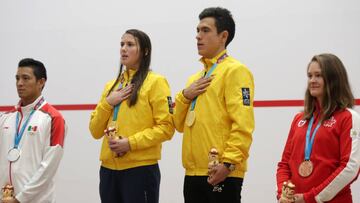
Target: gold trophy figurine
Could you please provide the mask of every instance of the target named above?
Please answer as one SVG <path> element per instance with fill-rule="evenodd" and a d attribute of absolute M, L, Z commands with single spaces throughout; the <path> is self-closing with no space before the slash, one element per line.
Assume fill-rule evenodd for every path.
<path fill-rule="evenodd" d="M 120 136 L 116 135 L 117 131 L 115 127 L 110 126 L 109 128 L 108 126 L 108 128 L 104 130 L 105 135 L 107 136 L 109 140 L 117 140 L 123 138 Z M 116 153 L 115 156 L 115 157 L 119 157 L 125 155 L 123 154 Z"/>
<path fill-rule="evenodd" d="M 287 202 L 295 202 L 295 185 L 290 181 L 286 181 L 283 183 L 282 190 L 281 199 L 286 201 Z"/>
<path fill-rule="evenodd" d="M 208 167 L 209 171 L 213 168 L 219 164 L 218 153 L 217 149 L 215 148 L 211 148 L 208 155 L 209 160 Z"/>
<path fill-rule="evenodd" d="M 218 152 L 216 148 L 211 148 L 208 155 L 209 162 L 208 163 L 208 170 L 209 178 L 210 178 L 212 174 L 209 172 L 220 163 L 219 160 L 218 155 L 219 157 Z M 215 185 L 213 188 L 213 192 L 222 192 L 222 186 L 218 185 Z"/>
<path fill-rule="evenodd" d="M 5 201 L 14 200 L 14 187 L 12 185 L 8 184 L 7 184 L 3 187 L 2 188 L 2 197 L 1 201 Z"/>

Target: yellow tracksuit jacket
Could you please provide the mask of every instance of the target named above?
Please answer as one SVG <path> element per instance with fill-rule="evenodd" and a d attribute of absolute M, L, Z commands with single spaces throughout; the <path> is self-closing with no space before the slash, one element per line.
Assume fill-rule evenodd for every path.
<path fill-rule="evenodd" d="M 110 149 L 108 145 L 108 138 L 104 136 L 100 155 L 101 165 L 104 167 L 115 170 L 120 170 L 142 166 L 156 164 L 161 157 L 161 142 L 171 139 L 174 133 L 174 128 L 170 111 L 172 111 L 170 89 L 167 81 L 164 77 L 150 71 L 147 76 L 138 94 L 138 99 L 136 104 L 129 108 L 127 100 L 122 102 L 119 110 L 116 123 L 118 134 L 128 138 L 131 150 L 121 157 L 115 158 L 114 154 Z M 101 97 L 100 101 L 97 105 L 95 110 L 92 112 L 89 126 L 92 136 L 96 139 L 102 138 L 104 134 L 104 130 L 108 127 L 112 120 L 113 112 L 113 107 L 105 100 L 108 92 L 115 81 L 114 80 L 107 83 Z M 135 72 L 128 69 L 128 74 L 124 74 L 125 84 L 129 82 Z M 117 84 L 115 90 L 120 85 Z"/>
<path fill-rule="evenodd" d="M 211 75 L 214 77 L 205 93 L 198 96 L 195 108 L 195 123 L 190 127 L 185 124 L 186 117 L 189 110 L 191 101 L 185 98 L 181 91 L 176 95 L 175 104 L 174 122 L 177 130 L 184 133 L 183 137 L 182 152 L 182 159 L 183 165 L 186 170 L 186 175 L 195 176 L 207 176 L 208 168 L 208 153 L 213 146 L 219 151 L 219 157 L 221 162 L 228 162 L 236 165 L 236 169 L 229 174 L 229 177 L 239 177 L 243 178 L 244 174 L 247 169 L 247 159 L 249 155 L 249 149 L 252 142 L 252 133 L 254 129 L 254 114 L 253 109 L 254 87 L 253 76 L 246 66 L 230 56 L 221 61 Z M 208 71 L 218 58 L 224 54 L 226 50 L 221 53 L 212 59 L 201 59 L 206 69 L 191 76 L 185 86 L 188 86 L 204 75 L 204 71 Z"/>

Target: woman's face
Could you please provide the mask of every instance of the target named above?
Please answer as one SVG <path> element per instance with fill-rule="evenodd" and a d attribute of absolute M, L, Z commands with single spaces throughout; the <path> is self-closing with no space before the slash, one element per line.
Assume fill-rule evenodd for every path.
<path fill-rule="evenodd" d="M 140 62 L 140 48 L 138 43 L 136 39 L 133 35 L 125 33 L 122 37 L 121 40 L 121 50 L 120 48 L 121 63 L 127 67 L 128 68 L 136 70 L 139 68 Z"/>
<path fill-rule="evenodd" d="M 316 98 L 321 103 L 324 93 L 324 85 L 325 87 L 323 76 L 322 78 L 322 74 L 320 66 L 318 63 L 313 61 L 314 62 L 311 62 L 309 66 L 307 76 L 308 74 L 308 89 L 310 93 L 310 95 Z"/>

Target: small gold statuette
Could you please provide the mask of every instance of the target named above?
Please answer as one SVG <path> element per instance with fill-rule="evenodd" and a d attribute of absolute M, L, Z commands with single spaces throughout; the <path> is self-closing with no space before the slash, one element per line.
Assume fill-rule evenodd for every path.
<path fill-rule="evenodd" d="M 287 202 L 295 202 L 295 185 L 290 181 L 286 181 L 283 183 L 282 190 L 281 199 L 286 201 Z"/>
<path fill-rule="evenodd" d="M 302 162 L 299 167 L 298 171 L 299 175 L 303 177 L 307 177 L 311 175 L 313 171 L 314 165 L 313 167 L 313 163 L 309 160 L 306 160 Z"/>
<path fill-rule="evenodd" d="M 209 173 L 211 169 L 215 167 L 219 164 L 218 153 L 217 149 L 215 148 L 211 148 L 208 155 L 209 161 L 208 165 Z"/>
<path fill-rule="evenodd" d="M 109 140 L 117 140 L 122 138 L 122 137 L 117 135 L 117 131 L 115 127 L 109 126 L 108 128 L 104 130 L 105 135 L 107 136 Z M 119 157 L 123 155 L 123 154 L 114 153 L 115 155 L 115 157 Z"/>
<path fill-rule="evenodd" d="M 13 200 L 14 198 L 14 188 L 11 184 L 7 184 L 3 187 L 2 188 L 2 197 L 1 201 L 6 201 Z"/>
<path fill-rule="evenodd" d="M 211 148 L 208 154 L 208 160 L 209 158 L 208 166 L 208 170 L 209 178 L 210 178 L 212 174 L 209 172 L 220 163 L 219 160 L 218 155 L 219 157 L 218 152 L 216 148 Z M 223 186 L 219 185 L 215 185 L 213 188 L 213 192 L 222 192 Z"/>
<path fill-rule="evenodd" d="M 109 127 L 105 130 L 104 131 L 105 135 L 110 139 L 116 139 L 114 140 L 121 139 L 119 138 L 121 137 L 116 135 L 117 131 L 115 127 L 109 126 L 111 127 Z"/>
<path fill-rule="evenodd" d="M 188 110 L 187 116 L 185 122 L 188 127 L 190 127 L 194 124 L 195 120 L 195 112 L 194 110 L 190 110 L 189 112 Z"/>

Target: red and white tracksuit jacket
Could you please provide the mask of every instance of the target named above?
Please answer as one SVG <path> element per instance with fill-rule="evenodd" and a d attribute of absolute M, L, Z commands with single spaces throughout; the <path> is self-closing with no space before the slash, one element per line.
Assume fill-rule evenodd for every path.
<path fill-rule="evenodd" d="M 358 176 L 360 161 L 360 118 L 358 113 L 351 109 L 336 110 L 330 119 L 323 121 L 315 136 L 312 150 L 310 158 L 314 167 L 312 174 L 308 177 L 301 177 L 298 173 L 299 166 L 304 159 L 305 141 L 306 133 L 309 121 L 303 119 L 303 113 L 298 113 L 293 120 L 281 161 L 278 164 L 277 174 L 278 198 L 280 197 L 282 185 L 284 181 L 290 180 L 296 185 L 295 193 L 302 193 L 306 203 L 319 203 L 323 202 L 340 203 L 351 203 L 352 199 L 350 185 Z M 311 132 L 313 132 L 319 120 L 317 116 L 320 113 L 316 112 L 313 126 Z"/>
<path fill-rule="evenodd" d="M 17 106 L 14 110 L 0 115 L 0 188 L 10 181 L 10 172 L 11 174 L 11 181 L 15 191 L 16 198 L 22 203 L 45 203 L 55 202 L 54 189 L 54 177 L 63 154 L 63 149 L 64 139 L 66 132 L 66 127 L 65 122 L 61 114 L 53 107 L 45 101 L 41 105 L 34 113 L 25 130 L 22 138 L 19 144 L 19 148 L 21 151 L 21 156 L 17 161 L 10 164 L 7 158 L 8 150 L 14 147 L 14 139 L 16 131 L 16 115 L 20 111 L 19 121 L 21 128 L 31 111 L 42 97 L 41 95 L 35 102 L 24 107 Z M 0 200 L 3 194 L 0 193 Z"/>

